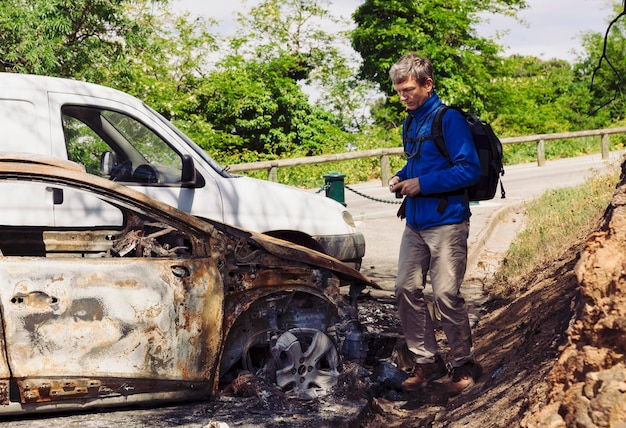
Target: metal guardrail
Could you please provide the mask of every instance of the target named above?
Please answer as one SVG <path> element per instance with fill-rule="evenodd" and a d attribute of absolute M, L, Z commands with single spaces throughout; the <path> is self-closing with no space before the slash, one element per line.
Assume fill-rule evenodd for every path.
<path fill-rule="evenodd" d="M 342 153 L 307 157 L 256 162 L 230 165 L 228 171 L 233 173 L 260 170 L 268 170 L 268 181 L 277 181 L 277 174 L 278 168 L 293 167 L 304 165 L 317 164 L 375 157 L 380 157 L 382 186 L 386 186 L 390 175 L 390 169 L 389 156 L 404 155 L 403 147 L 395 147 Z M 545 165 L 545 141 L 600 136 L 600 143 L 602 159 L 609 159 L 608 136 L 612 134 L 626 133 L 626 127 L 600 129 L 548 134 L 539 134 L 526 136 L 501 138 L 502 144 L 518 144 L 532 142 L 536 142 L 537 152 L 537 162 L 540 167 Z"/>

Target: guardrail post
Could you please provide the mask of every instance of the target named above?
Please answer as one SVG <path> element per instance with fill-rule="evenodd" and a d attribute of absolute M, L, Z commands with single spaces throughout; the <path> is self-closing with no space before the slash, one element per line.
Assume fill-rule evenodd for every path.
<path fill-rule="evenodd" d="M 384 154 L 380 156 L 381 176 L 382 187 L 386 187 L 389 180 L 391 178 L 390 173 L 390 164 L 389 155 L 385 154 Z"/>
<path fill-rule="evenodd" d="M 601 147 L 602 159 L 606 161 L 609 157 L 609 138 L 608 134 L 604 133 L 605 134 L 601 134 Z"/>
<path fill-rule="evenodd" d="M 278 171 L 278 167 L 274 165 L 268 169 L 268 181 L 273 182 L 278 182 L 277 171 Z"/>
<path fill-rule="evenodd" d="M 540 139 L 537 143 L 537 159 L 538 165 L 539 167 L 544 166 L 545 166 L 545 143 L 543 139 Z"/>

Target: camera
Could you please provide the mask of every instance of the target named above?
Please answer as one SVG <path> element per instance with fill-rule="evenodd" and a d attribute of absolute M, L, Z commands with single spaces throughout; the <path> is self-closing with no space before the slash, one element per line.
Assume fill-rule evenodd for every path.
<path fill-rule="evenodd" d="M 400 190 L 396 190 L 395 195 L 395 197 L 399 199 L 403 198 L 403 195 L 402 195 Z M 389 187 L 391 190 L 394 186 L 394 184 L 390 184 Z"/>

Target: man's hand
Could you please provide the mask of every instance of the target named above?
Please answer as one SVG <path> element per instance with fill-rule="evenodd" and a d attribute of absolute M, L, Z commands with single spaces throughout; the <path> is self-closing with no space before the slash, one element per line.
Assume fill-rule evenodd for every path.
<path fill-rule="evenodd" d="M 419 182 L 419 178 L 414 178 L 402 181 L 397 181 L 393 183 L 394 179 L 400 180 L 394 177 L 390 181 L 390 191 L 393 192 L 399 191 L 401 195 L 410 196 L 414 196 L 418 195 L 421 191 L 420 183 Z"/>
<path fill-rule="evenodd" d="M 401 181 L 399 177 L 398 176 L 394 176 L 388 180 L 388 184 L 389 186 L 390 192 L 394 193 L 395 192 L 394 187 L 397 184 Z"/>

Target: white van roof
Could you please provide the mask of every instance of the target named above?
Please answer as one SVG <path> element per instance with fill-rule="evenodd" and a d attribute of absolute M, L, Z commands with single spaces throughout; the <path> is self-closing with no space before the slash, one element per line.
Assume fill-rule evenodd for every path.
<path fill-rule="evenodd" d="M 14 73 L 0 72 L 0 84 L 2 87 L 2 93 L 6 95 L 7 93 L 37 90 L 48 92 L 68 93 L 82 95 L 87 95 L 95 97 L 101 97 L 113 100 L 122 101 L 127 104 L 138 106 L 144 104 L 142 101 L 126 93 L 109 87 L 72 79 L 47 76 Z"/>

